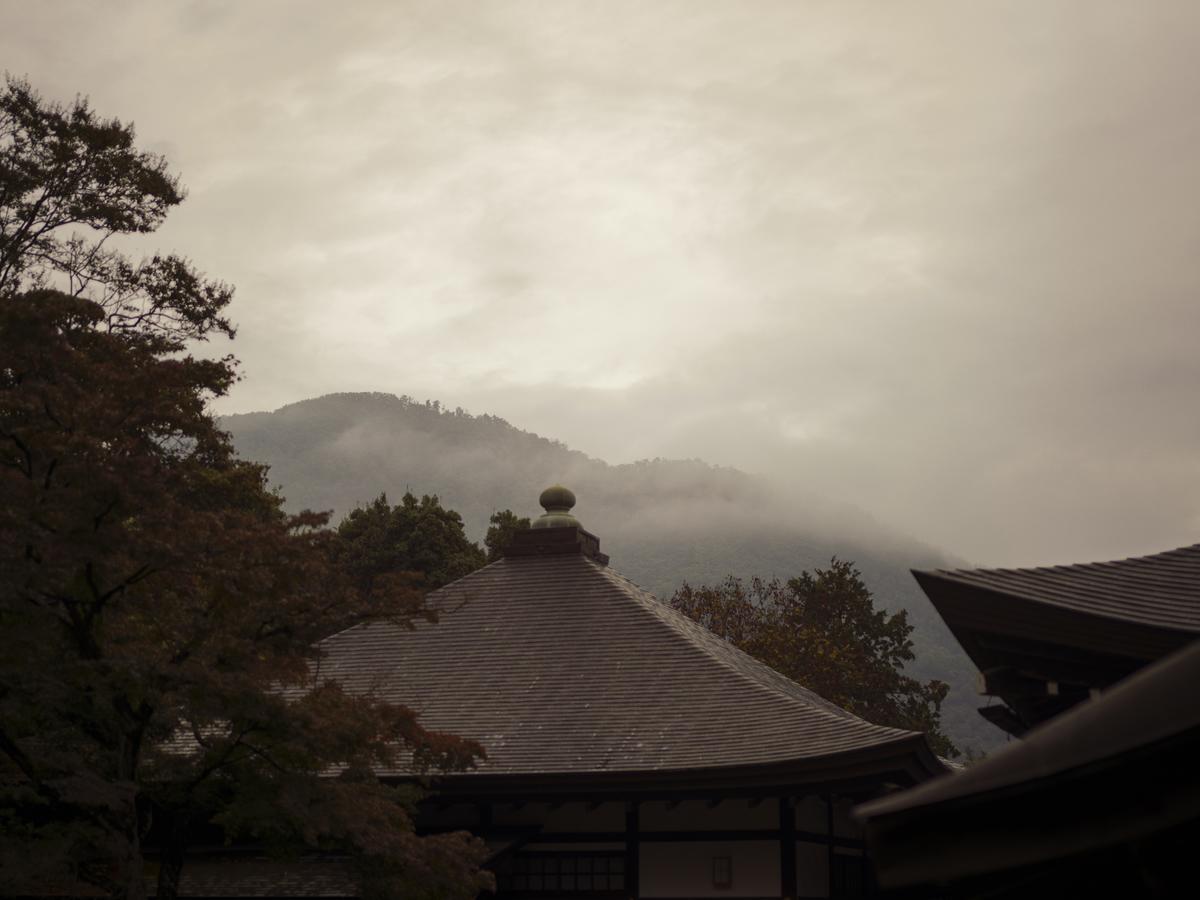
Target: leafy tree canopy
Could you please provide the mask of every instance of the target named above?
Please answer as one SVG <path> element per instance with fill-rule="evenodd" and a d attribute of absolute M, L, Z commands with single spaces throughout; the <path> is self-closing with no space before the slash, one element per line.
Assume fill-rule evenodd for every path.
<path fill-rule="evenodd" d="M 230 297 L 175 259 L 129 268 L 103 246 L 106 235 L 152 230 L 182 195 L 160 159 L 134 150 L 132 127 L 97 119 L 81 100 L 68 109 L 44 103 L 24 83 L 10 81 L 0 101 L 0 820 L 5 894 L 38 893 L 66 873 L 118 897 L 144 897 L 142 846 L 149 838 L 162 850 L 158 896 L 173 896 L 189 838 L 208 824 L 283 848 L 316 847 L 350 853 L 362 862 L 366 892 L 425 890 L 443 896 L 473 896 L 485 883 L 478 870 L 483 848 L 466 834 L 417 839 L 408 816 L 414 794 L 381 785 L 371 771 L 398 762 L 436 769 L 462 769 L 483 753 L 477 745 L 422 729 L 411 711 L 314 680 L 320 637 L 375 615 L 380 607 L 334 564 L 340 541 L 319 514 L 286 515 L 266 484 L 264 467 L 240 461 L 206 409 L 235 379 L 232 359 L 202 360 L 180 353 L 190 339 L 233 331 L 219 313 Z M 392 586 L 385 608 L 403 622 L 419 608 L 419 594 Z M 72 225 L 89 229 L 86 237 L 60 237 Z"/>
<path fill-rule="evenodd" d="M 716 587 L 683 585 L 671 598 L 671 606 L 780 673 L 868 721 L 926 733 L 935 752 L 952 758 L 959 752 L 940 729 L 940 707 L 949 687 L 936 679 L 923 683 L 904 674 L 904 664 L 914 659 L 906 612 L 890 613 L 875 609 L 873 598 L 852 563 L 834 558 L 827 570 L 818 568 L 787 581 L 752 579 L 748 585 L 732 576 Z"/>
<path fill-rule="evenodd" d="M 68 107 L 44 101 L 27 82 L 9 77 L 0 98 L 0 296 L 48 286 L 95 300 L 103 312 L 102 325 L 107 329 L 155 331 L 177 343 L 190 339 L 202 339 L 213 332 L 233 336 L 233 326 L 222 313 L 234 295 L 231 286 L 204 278 L 186 259 L 169 253 L 133 263 L 111 244 L 115 236 L 153 232 L 171 209 L 184 199 L 184 192 L 161 156 L 136 149 L 133 125 L 97 116 L 86 99 L 78 98 Z"/>
<path fill-rule="evenodd" d="M 364 591 L 377 591 L 382 586 L 393 585 L 406 575 L 410 586 L 436 589 L 481 567 L 487 560 L 483 551 L 466 537 L 462 520 L 457 512 L 444 508 L 436 495 L 418 497 L 407 491 L 399 504 L 392 507 L 383 493 L 368 505 L 355 509 L 344 518 L 337 528 L 341 543 L 340 563 Z"/>
<path fill-rule="evenodd" d="M 527 517 L 519 517 L 508 508 L 492 514 L 484 542 L 487 554 L 487 562 L 493 562 L 501 558 L 506 548 L 511 544 L 514 537 L 517 532 L 530 528 L 531 520 Z"/>

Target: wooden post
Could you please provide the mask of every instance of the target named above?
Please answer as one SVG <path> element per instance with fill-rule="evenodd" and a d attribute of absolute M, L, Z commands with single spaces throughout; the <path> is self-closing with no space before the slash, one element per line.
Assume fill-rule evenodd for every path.
<path fill-rule="evenodd" d="M 835 837 L 834 798 L 832 794 L 827 794 L 825 798 L 827 806 L 827 823 L 828 843 L 827 847 L 828 893 L 829 898 L 834 896 L 834 879 L 835 857 L 834 843 Z"/>
<path fill-rule="evenodd" d="M 486 837 L 493 829 L 493 809 L 491 804 L 486 802 L 480 802 L 477 807 L 477 811 L 479 823 L 479 836 Z"/>
<path fill-rule="evenodd" d="M 795 900 L 797 889 L 795 814 L 792 798 L 780 796 L 779 802 L 780 858 L 780 895 L 783 900 Z"/>
<path fill-rule="evenodd" d="M 626 807 L 625 862 L 625 876 L 626 894 L 632 900 L 636 900 L 639 896 L 639 865 L 640 859 L 639 830 L 639 806 L 637 802 L 630 802 Z"/>

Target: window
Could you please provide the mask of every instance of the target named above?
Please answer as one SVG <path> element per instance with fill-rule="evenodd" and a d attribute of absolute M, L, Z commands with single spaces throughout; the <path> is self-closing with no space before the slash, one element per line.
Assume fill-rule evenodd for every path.
<path fill-rule="evenodd" d="M 625 891 L 625 857 L 622 851 L 585 851 L 565 852 L 547 851 L 541 852 L 527 851 L 514 854 L 501 860 L 495 868 L 498 894 L 552 893 L 600 894 Z"/>

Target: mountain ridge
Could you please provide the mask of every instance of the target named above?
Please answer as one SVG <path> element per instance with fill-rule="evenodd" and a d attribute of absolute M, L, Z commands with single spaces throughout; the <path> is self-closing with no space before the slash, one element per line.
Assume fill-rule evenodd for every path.
<path fill-rule="evenodd" d="M 459 511 L 470 538 L 481 540 L 492 512 L 508 508 L 520 515 L 538 515 L 536 499 L 546 485 L 557 482 L 569 485 L 579 499 L 574 514 L 598 537 L 614 568 L 664 600 L 682 583 L 715 583 L 730 575 L 786 578 L 828 563 L 833 556 L 854 561 L 881 607 L 908 610 L 918 659 L 908 667 L 917 678 L 939 677 L 952 685 L 944 710 L 944 729 L 961 746 L 990 750 L 1003 736 L 975 713 L 974 669 L 907 570 L 960 565 L 960 561 L 886 527 L 860 509 L 769 482 L 757 476 L 697 460 L 654 459 L 613 465 L 547 437 L 523 430 L 497 416 L 450 409 L 434 401 L 374 392 L 330 394 L 284 405 L 276 410 L 221 416 L 241 456 L 269 465 L 271 483 L 282 491 L 289 509 L 330 510 L 338 518 L 385 492 L 396 500 L 405 491 L 438 495 L 445 507 Z"/>

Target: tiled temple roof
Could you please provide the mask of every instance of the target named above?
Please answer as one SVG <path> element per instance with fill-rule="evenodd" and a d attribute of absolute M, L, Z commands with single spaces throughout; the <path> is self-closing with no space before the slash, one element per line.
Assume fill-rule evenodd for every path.
<path fill-rule="evenodd" d="M 941 581 L 1033 601 L 1082 613 L 1167 629 L 1200 633 L 1200 543 L 1156 554 L 1114 561 L 1033 568 L 934 570 L 915 573 L 924 586 L 928 581 Z"/>
<path fill-rule="evenodd" d="M 325 640 L 321 676 L 337 679 L 350 690 L 369 690 L 419 711 L 423 727 L 473 738 L 485 746 L 488 756 L 475 774 L 500 775 L 564 773 L 656 772 L 787 763 L 818 763 L 849 754 L 908 754 L 927 773 L 940 770 L 922 735 L 865 722 L 761 664 L 673 610 L 603 564 L 601 555 L 552 549 L 542 556 L 526 548 L 433 593 L 429 599 L 440 620 L 408 629 L 385 622 L 359 626 Z M 536 540 L 555 537 L 542 530 Z"/>

